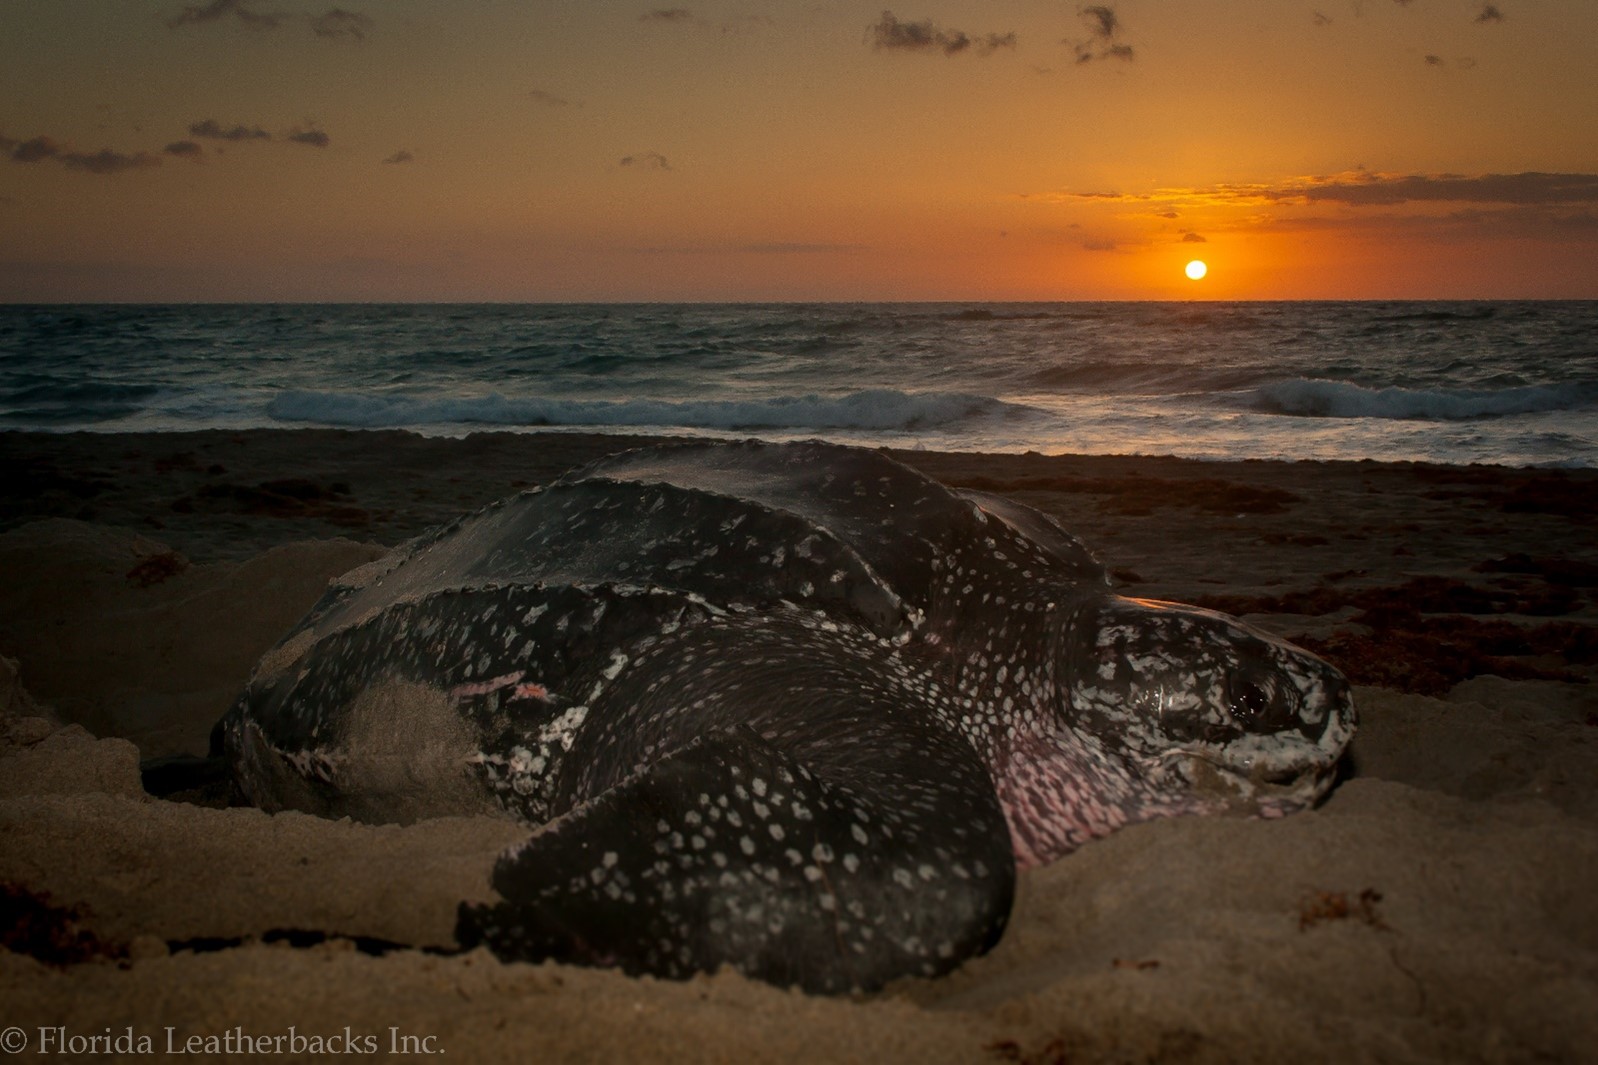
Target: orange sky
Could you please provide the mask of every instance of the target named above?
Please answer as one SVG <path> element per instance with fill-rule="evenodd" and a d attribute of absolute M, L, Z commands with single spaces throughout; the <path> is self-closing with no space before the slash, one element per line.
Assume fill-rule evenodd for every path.
<path fill-rule="evenodd" d="M 1598 297 L 1598 3 L 1586 0 L 1129 0 L 1094 6 L 1060 2 L 708 3 L 672 8 L 601 0 L 286 0 L 5 0 L 0 47 L 0 300 L 734 300 Z M 1195 257 L 1211 265 L 1204 281 L 1187 281 L 1181 267 Z"/>

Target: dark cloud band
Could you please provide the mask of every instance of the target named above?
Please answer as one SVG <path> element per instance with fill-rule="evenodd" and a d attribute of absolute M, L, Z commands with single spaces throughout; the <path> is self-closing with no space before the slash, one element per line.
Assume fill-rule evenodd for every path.
<path fill-rule="evenodd" d="M 938 26 L 930 19 L 915 21 L 901 21 L 890 11 L 884 11 L 880 20 L 867 28 L 868 36 L 875 49 L 920 52 L 940 51 L 949 57 L 974 49 L 977 54 L 988 55 L 1001 48 L 1014 48 L 1017 42 L 1015 33 L 989 33 L 974 37 L 960 30 L 949 30 Z"/>

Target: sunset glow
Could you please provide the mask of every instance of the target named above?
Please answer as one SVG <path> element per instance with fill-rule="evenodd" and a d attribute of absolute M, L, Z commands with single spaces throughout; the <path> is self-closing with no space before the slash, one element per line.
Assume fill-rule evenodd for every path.
<path fill-rule="evenodd" d="M 1184 271 L 1186 276 L 1191 280 L 1197 281 L 1203 279 L 1206 275 L 1208 271 L 1207 264 L 1201 260 L 1192 260 L 1186 264 Z"/>
<path fill-rule="evenodd" d="M 1499 3 L 1485 20 L 1469 4 L 1331 0 L 1316 11 L 1270 0 L 1134 1 L 1082 8 L 1032 0 L 996 7 L 964 1 L 884 12 L 880 4 L 748 5 L 719 0 L 670 9 L 620 3 L 463 4 L 426 0 L 335 7 L 322 0 L 121 0 L 113 5 L 11 0 L 0 45 L 6 92 L 0 132 L 0 300 L 765 300 L 1193 298 L 1199 291 L 1169 263 L 1225 254 L 1226 270 L 1204 280 L 1202 299 L 1598 297 L 1598 93 L 1598 6 L 1581 0 Z"/>

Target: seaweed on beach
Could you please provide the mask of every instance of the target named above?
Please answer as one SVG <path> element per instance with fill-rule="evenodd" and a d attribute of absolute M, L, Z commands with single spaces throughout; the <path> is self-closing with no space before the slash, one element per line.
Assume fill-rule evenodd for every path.
<path fill-rule="evenodd" d="M 13 459 L 8 456 L 0 464 L 0 520 L 27 520 L 40 516 L 62 516 L 80 513 L 86 502 L 113 488 L 112 482 L 94 473 L 82 474 L 62 471 L 56 463 L 47 458 Z"/>
<path fill-rule="evenodd" d="M 1080 493 L 1107 497 L 1098 504 L 1108 511 L 1128 516 L 1148 515 L 1161 508 L 1192 508 L 1212 513 L 1268 515 L 1284 513 L 1292 505 L 1303 501 L 1301 496 L 1284 489 L 1246 484 L 1215 478 L 1175 479 L 1140 476 L 1101 477 L 1043 476 L 1000 480 L 983 476 L 948 480 L 950 486 L 1006 494 L 1033 492 Z"/>
<path fill-rule="evenodd" d="M 1444 614 L 1558 616 L 1572 613 L 1583 601 L 1572 587 L 1543 580 L 1501 580 L 1490 587 L 1443 576 L 1418 576 L 1399 584 L 1355 589 L 1340 588 L 1328 583 L 1278 596 L 1220 594 L 1193 598 L 1193 604 L 1237 615 L 1256 613 L 1322 615 L 1352 607 L 1370 615 Z"/>
<path fill-rule="evenodd" d="M 1384 617 L 1356 616 L 1352 621 L 1370 625 L 1371 633 L 1339 632 L 1325 638 L 1302 636 L 1296 642 L 1334 664 L 1355 683 L 1429 695 L 1442 695 L 1462 680 L 1488 674 L 1511 680 L 1551 680 L 1580 683 L 1588 678 L 1575 670 L 1549 667 L 1525 660 L 1532 657 L 1557 656 L 1567 665 L 1587 665 L 1595 660 L 1594 648 L 1598 643 L 1598 628 L 1563 621 L 1531 627 L 1501 620 L 1486 621 L 1456 615 L 1427 617 L 1393 613 Z"/>
<path fill-rule="evenodd" d="M 184 572 L 189 566 L 188 560 L 177 552 L 169 550 L 148 555 L 129 570 L 125 576 L 129 583 L 142 588 L 146 588 L 163 582 Z"/>
<path fill-rule="evenodd" d="M 1551 583 L 1574 587 L 1598 587 L 1598 564 L 1568 558 L 1533 556 L 1520 551 L 1497 558 L 1485 560 L 1472 568 L 1477 572 L 1488 573 L 1533 575 Z"/>
<path fill-rule="evenodd" d="M 1458 468 L 1421 468 L 1415 471 L 1420 479 L 1447 486 L 1419 493 L 1422 498 L 1440 501 L 1477 503 L 1510 514 L 1552 515 L 1578 520 L 1598 517 L 1598 495 L 1589 476 L 1572 476 L 1564 470 L 1528 472 L 1518 477 L 1514 483 L 1506 487 L 1501 473 L 1472 467 Z"/>
<path fill-rule="evenodd" d="M 246 515 L 293 519 L 319 519 L 344 527 L 364 527 L 372 521 L 372 515 L 366 510 L 351 504 L 350 486 L 342 481 L 324 484 L 304 478 L 286 478 L 250 485 L 231 483 L 205 484 L 191 495 L 180 497 L 171 504 L 172 511 L 185 514 L 201 511 L 242 513 Z"/>
<path fill-rule="evenodd" d="M 1315 891 L 1300 901 L 1299 928 L 1304 931 L 1313 926 L 1328 921 L 1353 920 L 1379 930 L 1389 930 L 1389 926 L 1383 921 L 1376 911 L 1376 906 L 1382 899 L 1382 894 L 1371 888 L 1366 888 L 1352 898 L 1345 892 Z"/>
<path fill-rule="evenodd" d="M 14 882 L 0 882 L 0 946 L 15 953 L 26 954 L 45 964 L 56 966 L 72 965 L 96 958 L 120 958 L 126 954 L 125 946 L 103 940 L 80 925 L 83 916 L 78 909 L 50 905 L 48 894 L 34 892 Z"/>
<path fill-rule="evenodd" d="M 1327 636 L 1299 636 L 1295 641 L 1339 667 L 1354 683 L 1439 696 L 1464 679 L 1489 674 L 1513 680 L 1531 679 L 1582 682 L 1588 678 L 1569 667 L 1598 664 L 1598 627 L 1570 620 L 1530 624 L 1492 615 L 1555 616 L 1571 613 L 1582 601 L 1570 587 L 1537 581 L 1506 587 L 1482 587 L 1445 577 L 1415 577 L 1403 584 L 1362 589 L 1340 589 L 1327 584 L 1278 596 L 1219 595 L 1196 598 L 1195 604 L 1234 614 L 1288 614 L 1321 616 L 1354 607 L 1357 611 L 1346 619 L 1347 628 Z M 1546 662 L 1557 658 L 1567 669 Z"/>

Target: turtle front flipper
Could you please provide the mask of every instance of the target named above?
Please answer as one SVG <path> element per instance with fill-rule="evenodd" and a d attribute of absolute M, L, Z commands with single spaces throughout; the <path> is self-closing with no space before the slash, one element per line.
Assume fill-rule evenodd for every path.
<path fill-rule="evenodd" d="M 462 907 L 457 934 L 464 945 L 486 944 L 503 959 L 568 961 L 678 978 L 728 965 L 754 978 L 823 994 L 873 989 L 902 974 L 938 975 L 995 945 L 1013 902 L 1014 866 L 1003 814 L 978 762 L 937 750 L 924 760 L 896 758 L 812 768 L 743 727 L 703 736 L 558 820 L 500 859 L 492 881 L 505 903 Z"/>

